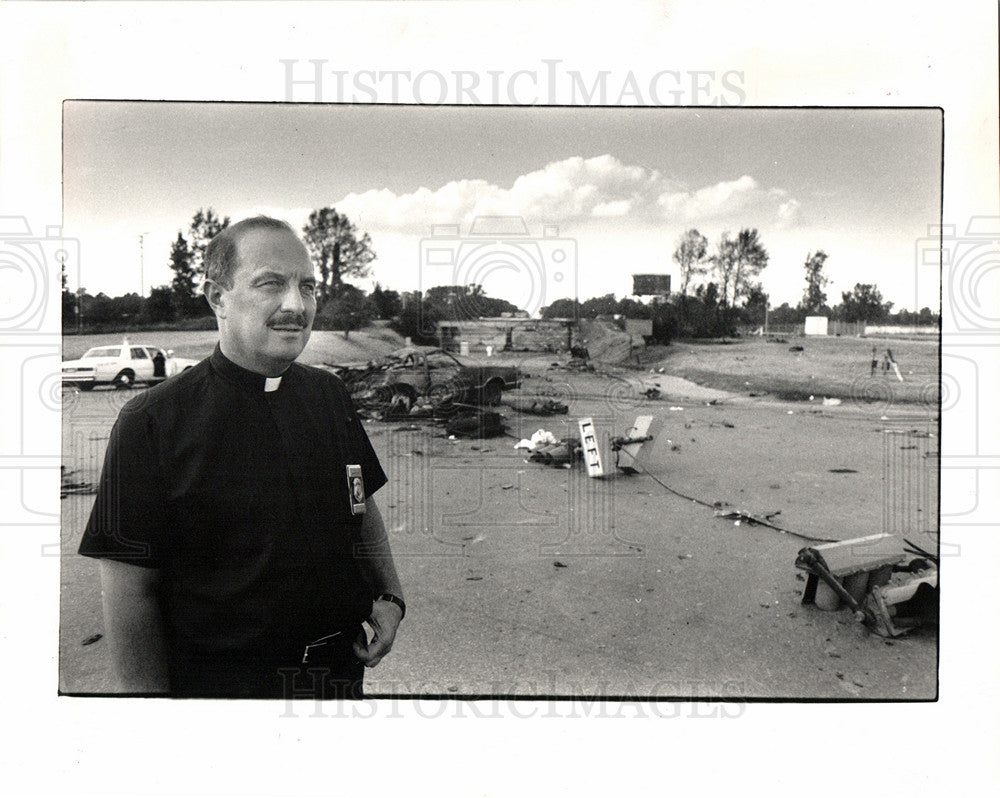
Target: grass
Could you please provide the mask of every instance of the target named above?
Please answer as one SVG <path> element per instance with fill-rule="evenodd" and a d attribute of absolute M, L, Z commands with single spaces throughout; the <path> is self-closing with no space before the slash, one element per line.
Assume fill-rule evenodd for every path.
<path fill-rule="evenodd" d="M 938 341 L 845 337 L 800 337 L 766 339 L 757 337 L 748 337 L 724 342 L 679 342 L 647 355 L 660 358 L 649 366 L 709 387 L 744 394 L 768 394 L 784 400 L 807 400 L 810 396 L 926 404 L 934 405 L 938 402 L 940 374 Z M 893 371 L 882 372 L 881 359 L 887 348 L 891 349 L 903 377 L 901 383 Z M 873 345 L 880 365 L 872 377 L 870 366 Z M 802 351 L 790 351 L 800 345 Z"/>

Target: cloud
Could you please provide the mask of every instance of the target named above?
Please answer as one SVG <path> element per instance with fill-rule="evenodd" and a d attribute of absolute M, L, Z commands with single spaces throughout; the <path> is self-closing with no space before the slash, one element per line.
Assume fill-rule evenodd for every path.
<path fill-rule="evenodd" d="M 759 225 L 794 222 L 799 203 L 782 188 L 763 188 L 749 175 L 697 188 L 686 187 L 655 169 L 625 164 L 610 154 L 586 159 L 578 156 L 551 163 L 516 178 L 508 188 L 482 180 L 454 180 L 434 190 L 424 187 L 403 195 L 384 189 L 349 194 L 335 205 L 353 218 L 362 229 L 427 234 L 433 224 L 460 224 L 465 230 L 477 216 L 502 215 L 522 216 L 532 226 L 536 224 L 583 225 L 593 219 L 624 218 L 641 222 L 677 222 L 689 224 L 732 221 L 733 225 Z"/>

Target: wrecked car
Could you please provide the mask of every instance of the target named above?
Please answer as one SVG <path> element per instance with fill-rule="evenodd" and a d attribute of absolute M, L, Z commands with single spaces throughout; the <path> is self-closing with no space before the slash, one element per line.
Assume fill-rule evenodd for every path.
<path fill-rule="evenodd" d="M 499 405 L 503 391 L 520 387 L 522 378 L 518 368 L 510 366 L 486 365 L 464 361 L 443 349 L 424 346 L 411 346 L 400 349 L 383 359 L 363 368 L 343 367 L 334 369 L 356 398 L 373 398 L 387 402 L 403 398 L 411 405 L 423 397 L 435 405 L 446 401 L 485 405 Z"/>

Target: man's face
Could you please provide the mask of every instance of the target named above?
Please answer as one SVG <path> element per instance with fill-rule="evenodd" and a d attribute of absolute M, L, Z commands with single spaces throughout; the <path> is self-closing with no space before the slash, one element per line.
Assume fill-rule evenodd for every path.
<path fill-rule="evenodd" d="M 299 356 L 308 341 L 316 311 L 314 269 L 305 247 L 293 233 L 281 230 L 260 229 L 247 232 L 237 244 L 238 266 L 234 275 L 232 288 L 219 292 L 216 309 L 220 319 L 220 335 L 223 352 L 238 365 L 269 376 L 279 375 Z"/>

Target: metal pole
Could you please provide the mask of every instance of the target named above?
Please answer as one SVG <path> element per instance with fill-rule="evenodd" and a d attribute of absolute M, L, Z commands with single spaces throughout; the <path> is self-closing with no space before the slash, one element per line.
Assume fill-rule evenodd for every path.
<path fill-rule="evenodd" d="M 140 298 L 144 297 L 144 236 L 150 233 L 146 231 L 138 235 L 140 247 Z"/>

